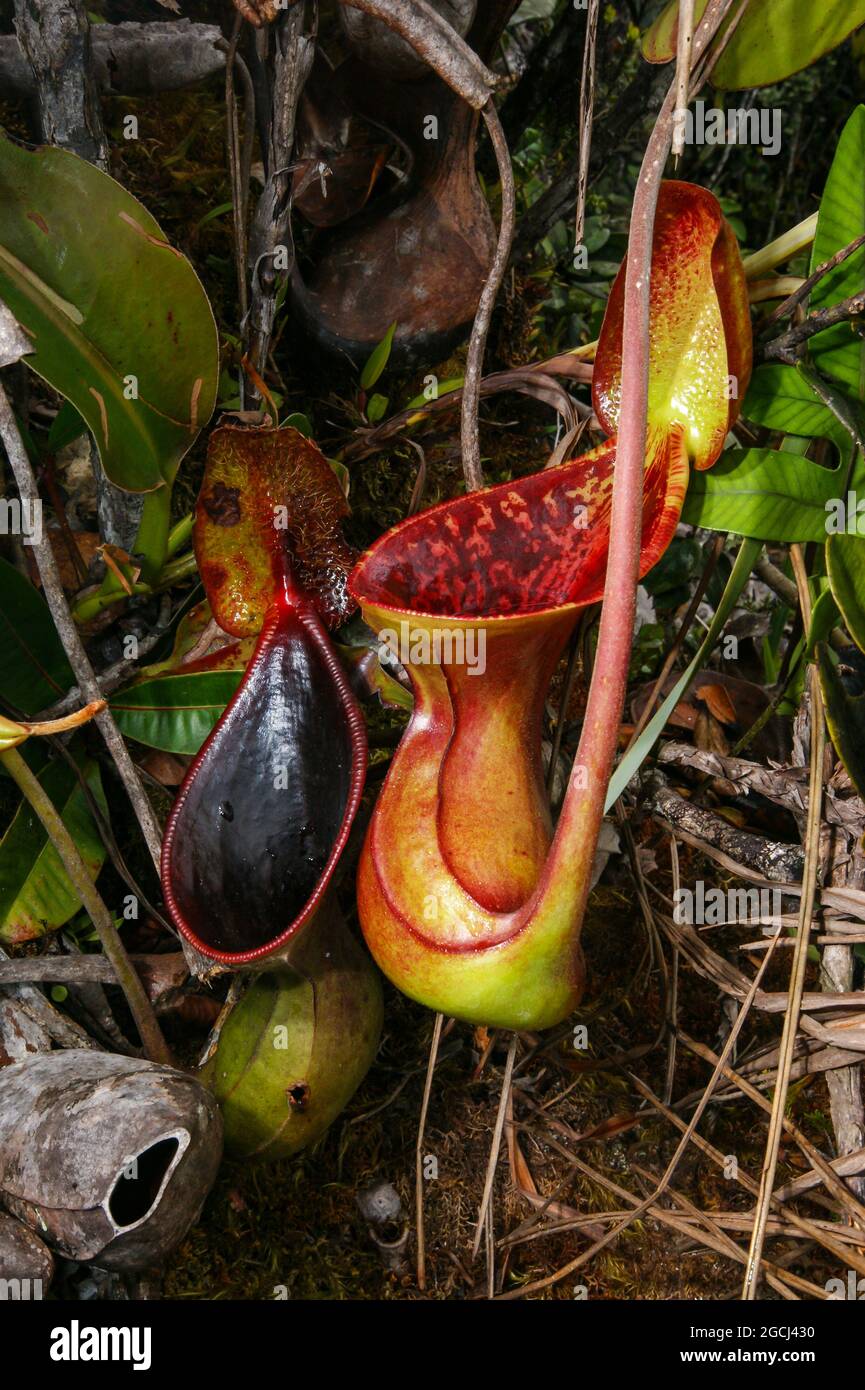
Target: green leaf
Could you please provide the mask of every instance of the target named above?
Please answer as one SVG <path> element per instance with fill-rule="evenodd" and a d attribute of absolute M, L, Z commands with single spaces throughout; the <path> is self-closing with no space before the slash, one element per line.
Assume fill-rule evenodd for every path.
<path fill-rule="evenodd" d="M 805 657 L 810 660 L 813 656 L 816 645 L 826 641 L 838 618 L 838 606 L 831 589 L 827 587 L 818 596 L 813 604 L 812 613 L 805 652 Z"/>
<path fill-rule="evenodd" d="M 388 329 L 384 337 L 372 351 L 362 371 L 360 382 L 362 388 L 367 391 L 377 382 L 386 367 L 391 351 L 395 330 L 397 325 L 395 320 Z"/>
<path fill-rule="evenodd" d="M 464 383 L 464 377 L 456 377 L 444 381 L 437 384 L 436 393 L 431 399 L 423 392 L 411 399 L 403 409 L 407 410 L 421 410 L 430 405 L 432 400 L 436 400 L 462 387 Z"/>
<path fill-rule="evenodd" d="M 8 719 L 0 714 L 0 754 L 25 742 L 30 736 L 28 729 L 16 722 Z"/>
<path fill-rule="evenodd" d="M 844 41 L 854 30 L 865 22 L 865 0 L 751 0 L 712 74 L 713 85 L 728 91 L 771 85 L 809 66 Z M 678 0 L 673 1 L 643 36 L 643 53 L 650 62 L 667 62 L 675 56 L 678 21 Z M 709 0 L 696 0 L 694 11 L 695 26 L 702 18 Z"/>
<path fill-rule="evenodd" d="M 74 679 L 47 605 L 37 590 L 7 561 L 0 559 L 0 699 L 26 714 L 32 714 L 51 705 L 74 684 Z"/>
<path fill-rule="evenodd" d="M 211 221 L 233 210 L 233 201 L 227 201 L 217 205 L 211 209 L 195 224 L 194 231 L 198 232 Z"/>
<path fill-rule="evenodd" d="M 826 546 L 826 565 L 832 592 L 850 636 L 861 650 L 865 652 L 865 539 L 858 536 L 840 533 L 829 536 Z"/>
<path fill-rule="evenodd" d="M 860 797 L 865 797 L 865 694 L 855 695 L 850 694 L 828 648 L 823 643 L 816 648 L 817 664 L 824 704 L 827 724 L 834 746 Z"/>
<path fill-rule="evenodd" d="M 117 723 L 124 735 L 148 746 L 177 754 L 196 754 L 232 698 L 242 678 L 245 662 L 239 669 L 165 674 L 139 682 L 114 696 L 109 703 Z"/>
<path fill-rule="evenodd" d="M 753 423 L 779 432 L 812 438 L 828 438 L 844 451 L 849 449 L 850 435 L 796 367 L 778 364 L 763 365 L 754 373 L 742 409 L 743 416 Z"/>
<path fill-rule="evenodd" d="M 725 531 L 765 541 L 790 542 L 824 541 L 827 534 L 827 503 L 844 495 L 845 485 L 842 468 L 827 469 L 789 452 L 761 449 L 727 450 L 712 470 L 692 473 L 681 520 L 707 529 Z"/>
<path fill-rule="evenodd" d="M 838 440 L 843 452 L 848 455 L 852 444 L 858 445 L 863 436 L 863 422 L 865 415 L 859 401 L 855 399 L 838 383 L 820 374 L 806 361 L 798 361 L 796 368 L 799 375 L 824 403 L 839 427 Z"/>
<path fill-rule="evenodd" d="M 643 578 L 642 583 L 646 590 L 656 601 L 663 595 L 665 609 L 676 606 L 683 601 L 687 601 L 687 585 L 695 573 L 699 574 L 705 562 L 705 547 L 693 537 L 676 537 L 650 571 Z M 668 600 L 671 593 L 674 600 Z"/>
<path fill-rule="evenodd" d="M 862 172 L 865 167 L 865 106 L 859 105 L 850 117 L 840 138 L 827 180 L 819 211 L 817 230 L 812 252 L 811 271 L 865 232 L 865 179 Z M 812 337 L 810 349 L 816 366 L 850 388 L 857 399 L 865 399 L 865 344 L 849 323 L 842 323 Z M 812 310 L 824 308 L 865 290 L 865 247 L 862 247 L 821 279 L 812 291 L 810 305 Z"/>
<path fill-rule="evenodd" d="M 313 435 L 313 429 L 312 424 L 308 416 L 301 412 L 294 412 L 286 417 L 282 422 L 283 427 L 291 427 L 295 429 L 307 439 L 312 439 Z"/>
<path fill-rule="evenodd" d="M 213 315 L 202 286 L 187 259 L 167 243 L 157 223 L 136 199 L 105 173 L 72 154 L 49 146 L 30 152 L 0 137 L 0 294 L 35 344 L 26 363 L 76 406 L 95 437 L 105 470 L 112 482 L 129 491 L 150 491 L 173 479 L 178 463 L 213 410 L 218 372 L 218 343 Z M 128 399 L 135 378 L 139 398 Z"/>
<path fill-rule="evenodd" d="M 40 822 L 28 804 L 22 802 L 0 843 L 0 941 L 16 944 L 37 938 L 62 926 L 80 910 L 81 904 L 56 852 Z M 48 761 L 48 754 L 38 747 L 31 755 L 32 742 L 28 747 L 28 760 L 61 816 L 76 845 L 91 878 L 96 879 L 104 861 L 105 849 L 95 825 L 84 793 L 71 767 L 61 759 Z M 103 811 L 107 812 L 97 764 L 88 758 L 81 763 L 81 769 L 89 788 Z"/>
<path fill-rule="evenodd" d="M 366 411 L 369 422 L 375 424 L 383 418 L 388 408 L 389 402 L 388 398 L 378 393 L 374 393 L 370 398 L 368 402 Z"/>
<path fill-rule="evenodd" d="M 594 217 L 588 217 L 585 222 L 583 239 L 582 243 L 589 255 L 593 256 L 607 244 L 611 237 L 611 230 L 604 225 L 600 218 Z M 593 266 L 596 273 L 605 274 L 598 262 L 594 261 Z M 616 274 L 618 270 L 618 262 L 613 262 L 612 275 Z"/>
<path fill-rule="evenodd" d="M 86 432 L 86 426 L 80 414 L 70 401 L 64 401 L 51 426 L 47 441 L 47 453 L 55 454 Z"/>
<path fill-rule="evenodd" d="M 351 477 L 349 469 L 339 460 L 329 458 L 327 461 L 338 480 L 344 496 L 348 499 L 350 492 Z"/>

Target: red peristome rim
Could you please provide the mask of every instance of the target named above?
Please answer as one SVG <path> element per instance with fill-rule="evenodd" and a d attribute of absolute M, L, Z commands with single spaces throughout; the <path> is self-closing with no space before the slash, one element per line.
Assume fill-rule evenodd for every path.
<path fill-rule="evenodd" d="M 594 596 L 578 593 L 555 602 L 524 603 L 498 612 L 468 613 L 452 612 L 433 603 L 407 606 L 384 592 L 380 577 L 368 573 L 398 536 L 404 545 L 414 532 L 420 537 L 437 531 L 436 542 L 440 549 L 439 563 L 428 566 L 424 573 L 425 580 L 444 575 L 455 556 L 469 555 L 469 565 L 483 566 L 483 558 L 471 557 L 465 538 L 459 531 L 464 522 L 478 530 L 485 522 L 490 508 L 517 501 L 524 506 L 527 518 L 531 508 L 538 505 L 535 494 L 566 487 L 569 475 L 581 480 L 589 487 L 592 466 L 606 464 L 611 470 L 617 445 L 615 438 L 556 466 L 443 501 L 395 524 L 374 541 L 358 560 L 349 577 L 348 586 L 350 596 L 362 607 L 366 605 L 409 617 L 440 619 L 449 623 L 503 623 L 519 618 L 536 617 L 559 612 L 568 607 L 578 609 L 594 601 Z M 514 580 L 514 591 L 529 596 L 524 577 Z M 515 560 L 528 553 L 524 535 L 514 553 Z M 551 542 L 547 554 L 551 560 L 563 548 Z M 598 596 L 603 587 L 603 567 Z"/>
<path fill-rule="evenodd" d="M 262 628 L 255 651 L 240 686 L 188 769 L 166 824 L 161 855 L 161 878 L 165 902 L 174 923 L 186 941 L 207 958 L 228 965 L 239 965 L 252 962 L 274 954 L 291 940 L 310 919 L 319 906 L 329 886 L 359 807 L 365 782 L 368 746 L 362 713 L 342 667 L 331 646 L 317 613 L 307 599 L 295 604 L 281 594 Z M 314 890 L 301 912 L 278 937 L 271 942 L 243 952 L 224 952 L 204 943 L 188 925 L 174 897 L 171 885 L 171 857 L 178 819 L 189 787 L 213 739 L 243 687 L 261 661 L 279 623 L 279 607 L 291 606 L 316 644 L 336 685 L 347 717 L 352 753 L 352 769 L 348 796 L 342 820 L 331 851 Z"/>
<path fill-rule="evenodd" d="M 449 624 L 473 624 L 491 628 L 518 620 L 543 619 L 602 600 L 604 590 L 609 540 L 609 514 L 617 439 L 612 439 L 585 454 L 542 472 L 442 502 L 389 528 L 362 556 L 349 577 L 349 593 L 366 609 L 374 608 L 400 618 L 430 619 Z M 639 576 L 655 564 L 674 534 L 687 487 L 688 465 L 680 426 L 648 434 Z M 511 574 L 512 585 L 499 612 L 492 602 L 486 611 L 454 611 L 458 604 L 436 602 L 436 591 L 451 572 L 460 577 L 483 569 L 489 576 L 497 565 L 517 569 L 521 560 L 528 562 L 522 574 Z M 599 502 L 604 512 L 595 522 L 604 532 L 583 554 L 569 546 L 559 513 L 555 527 L 543 537 L 550 511 L 578 497 Z M 497 513 L 506 513 L 506 525 L 517 517 L 522 534 L 506 536 L 499 554 L 472 554 L 481 522 L 494 531 Z M 413 531 L 418 539 L 414 555 L 419 592 L 416 600 L 401 593 L 412 567 Z M 541 593 L 536 603 L 530 600 L 536 584 Z M 390 576 L 396 572 L 396 582 L 389 592 Z M 513 546 L 514 561 L 508 559 L 508 546 Z"/>

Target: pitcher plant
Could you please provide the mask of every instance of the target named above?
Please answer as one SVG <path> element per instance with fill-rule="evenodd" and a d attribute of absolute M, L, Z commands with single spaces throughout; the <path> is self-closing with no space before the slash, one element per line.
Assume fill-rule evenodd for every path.
<path fill-rule="evenodd" d="M 318 449 L 295 430 L 223 425 L 211 435 L 205 476 L 197 504 L 194 540 L 200 573 L 217 623 L 231 636 L 258 639 L 240 688 L 188 770 L 165 829 L 162 866 L 166 902 L 179 931 L 201 954 L 228 967 L 274 963 L 321 906 L 359 804 L 366 770 L 366 742 L 362 716 L 327 633 L 353 609 L 345 584 L 352 557 L 338 527 L 348 508 L 336 475 Z"/>
<path fill-rule="evenodd" d="M 413 713 L 376 804 L 359 865 L 358 902 L 363 935 L 382 970 L 403 992 L 434 1009 L 477 1024 L 524 1029 L 554 1026 L 571 1012 L 582 995 L 584 968 L 579 939 L 608 779 L 595 770 L 611 760 L 619 729 L 585 726 L 554 832 L 541 766 L 542 715 L 548 684 L 582 610 L 602 597 L 610 532 L 610 507 L 620 411 L 624 266 L 611 293 L 597 349 L 593 389 L 596 416 L 611 438 L 592 451 L 556 467 L 438 505 L 392 528 L 367 551 L 351 574 L 349 586 L 367 621 L 408 668 L 415 696 Z M 717 461 L 751 374 L 751 332 L 745 279 L 735 237 L 712 194 L 691 184 L 663 183 L 654 230 L 650 300 L 650 386 L 639 575 L 657 562 L 674 535 L 688 483 L 690 461 L 703 470 Z M 598 663 L 592 681 L 611 679 Z"/>

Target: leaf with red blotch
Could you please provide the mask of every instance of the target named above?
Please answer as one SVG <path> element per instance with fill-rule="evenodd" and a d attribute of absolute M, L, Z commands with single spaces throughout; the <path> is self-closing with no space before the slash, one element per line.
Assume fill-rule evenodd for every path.
<path fill-rule="evenodd" d="M 735 236 L 714 196 L 702 187 L 682 182 L 663 182 L 655 221 L 650 299 L 649 424 L 663 430 L 677 424 L 684 428 L 688 452 L 698 469 L 710 468 L 720 455 L 728 431 L 736 419 L 750 379 L 752 364 L 752 336 L 744 272 Z M 624 282 L 624 264 L 614 281 L 599 340 L 593 382 L 593 397 L 597 416 L 610 435 L 618 429 L 621 401 Z"/>
<path fill-rule="evenodd" d="M 216 428 L 209 440 L 205 474 L 196 507 L 194 541 L 199 570 L 215 618 L 224 631 L 243 638 L 259 633 L 266 615 L 289 573 L 311 600 L 326 625 L 336 627 L 354 610 L 345 583 L 355 557 L 340 532 L 340 522 L 348 513 L 348 504 L 333 470 L 318 448 L 293 428 L 249 428 L 228 424 Z"/>

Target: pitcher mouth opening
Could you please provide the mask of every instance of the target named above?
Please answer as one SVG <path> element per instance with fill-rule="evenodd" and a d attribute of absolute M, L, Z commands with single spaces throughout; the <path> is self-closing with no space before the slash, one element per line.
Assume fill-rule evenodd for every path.
<path fill-rule="evenodd" d="M 609 523 L 609 497 L 603 483 L 611 473 L 616 449 L 607 447 L 567 464 L 442 503 L 406 520 L 381 537 L 362 557 L 350 575 L 349 592 L 359 603 L 422 616 L 470 620 L 526 616 L 569 605 L 583 605 L 602 590 Z"/>
<path fill-rule="evenodd" d="M 175 1170 L 190 1142 L 190 1135 L 185 1129 L 164 1135 L 128 1161 L 117 1175 L 105 1204 L 109 1216 L 117 1234 L 122 1234 L 141 1225 L 156 1209 Z"/>
<path fill-rule="evenodd" d="M 349 594 L 365 611 L 380 610 L 409 617 L 483 623 L 541 616 L 598 602 L 603 596 L 611 521 L 611 500 L 617 441 L 611 440 L 592 451 L 552 468 L 439 504 L 391 528 L 364 553 L 349 576 Z M 675 533 L 688 481 L 689 466 L 682 429 L 648 431 L 640 573 L 644 574 L 660 557 Z"/>

